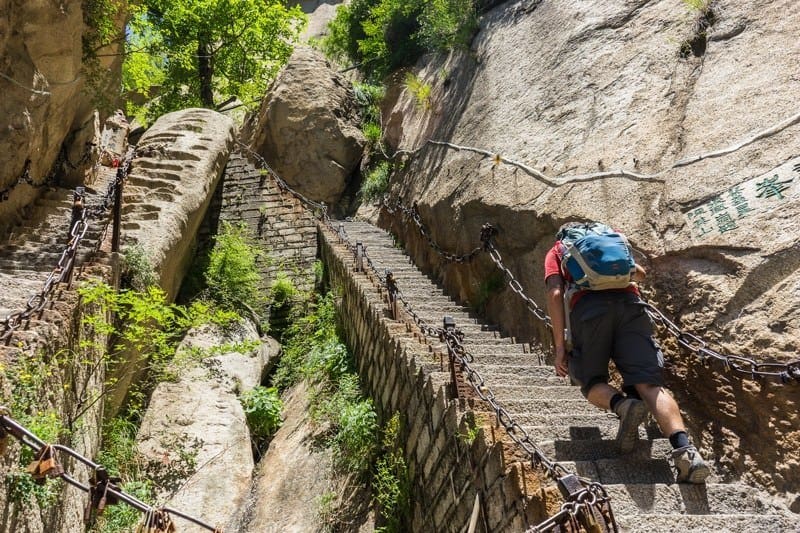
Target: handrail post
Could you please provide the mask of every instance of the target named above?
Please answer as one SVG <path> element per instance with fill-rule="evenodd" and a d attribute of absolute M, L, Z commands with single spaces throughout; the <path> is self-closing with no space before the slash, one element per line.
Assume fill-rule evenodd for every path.
<path fill-rule="evenodd" d="M 114 253 L 119 252 L 121 225 L 121 215 L 122 189 L 124 180 L 119 179 L 115 191 L 113 214 L 113 225 L 111 247 L 111 252 Z"/>
<path fill-rule="evenodd" d="M 364 247 L 361 242 L 356 242 L 356 266 L 355 268 L 357 272 L 363 272 L 363 265 Z"/>
<path fill-rule="evenodd" d="M 453 399 L 459 399 L 459 393 L 457 384 L 455 364 L 455 359 L 453 349 L 446 339 L 445 340 L 448 350 L 450 372 L 451 376 L 452 394 Z M 450 316 L 443 316 L 443 327 L 446 335 L 455 334 L 456 324 L 454 318 Z"/>

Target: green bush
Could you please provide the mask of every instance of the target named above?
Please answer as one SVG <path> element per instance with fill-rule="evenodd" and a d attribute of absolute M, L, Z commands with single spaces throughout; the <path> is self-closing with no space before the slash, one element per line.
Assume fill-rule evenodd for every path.
<path fill-rule="evenodd" d="M 387 191 L 392 165 L 388 162 L 381 162 L 368 172 L 361 185 L 359 192 L 362 200 L 367 201 L 379 198 Z"/>
<path fill-rule="evenodd" d="M 322 50 L 331 57 L 340 61 L 347 59 L 360 66 L 369 79 L 381 79 L 397 68 L 411 65 L 426 51 L 443 50 L 468 44 L 477 28 L 477 16 L 474 0 L 355 0 L 348 6 L 340 6 L 334 19 L 329 26 L 329 33 L 322 43 Z"/>
<path fill-rule="evenodd" d="M 414 97 L 417 107 L 424 109 L 431 109 L 431 86 L 423 81 L 412 72 L 408 72 L 404 79 L 404 84 L 408 90 Z"/>
<path fill-rule="evenodd" d="M 225 308 L 240 309 L 244 303 L 259 309 L 263 304 L 263 298 L 259 297 L 257 287 L 260 277 L 256 262 L 260 252 L 249 240 L 246 228 L 242 225 L 233 226 L 225 222 L 220 233 L 216 237 L 215 244 L 210 255 L 208 268 L 205 275 L 207 284 L 213 299 Z"/>
<path fill-rule="evenodd" d="M 334 458 L 339 467 L 347 471 L 358 472 L 366 470 L 371 463 L 376 445 L 377 426 L 377 416 L 370 398 L 360 401 L 346 404 L 340 412 L 337 421 L 337 432 L 333 440 L 334 444 Z"/>
<path fill-rule="evenodd" d="M 381 120 L 380 105 L 385 95 L 385 86 L 366 83 L 361 83 L 355 82 L 353 85 L 355 101 L 358 106 L 361 113 L 363 124 L 372 123 L 379 126 Z"/>
<path fill-rule="evenodd" d="M 328 294 L 318 302 L 311 312 L 293 322 L 285 334 L 284 352 L 272 381 L 275 387 L 285 388 L 304 378 L 311 384 L 310 403 L 309 411 L 313 420 L 330 428 L 326 443 L 332 450 L 337 468 L 351 472 L 364 473 L 374 454 L 377 430 L 377 416 L 371 401 L 363 398 L 351 355 L 336 333 L 334 300 L 332 294 Z"/>
<path fill-rule="evenodd" d="M 381 525 L 375 529 L 377 533 L 400 533 L 408 530 L 405 526 L 405 520 L 408 515 L 410 499 L 410 485 L 407 466 L 402 451 L 399 447 L 400 420 L 399 413 L 395 413 L 383 428 L 382 451 L 376 462 L 375 473 L 373 481 L 373 494 Z"/>
<path fill-rule="evenodd" d="M 456 47 L 465 46 L 470 42 L 478 27 L 477 14 L 474 0 L 425 0 L 425 7 L 420 16 L 420 29 L 417 37 L 422 45 L 429 50 L 445 50 Z"/>
<path fill-rule="evenodd" d="M 143 291 L 150 287 L 158 284 L 158 280 L 154 269 L 142 245 L 138 243 L 126 248 L 123 254 L 121 269 L 121 286 L 132 288 L 139 291 Z"/>
<path fill-rule="evenodd" d="M 257 386 L 241 395 L 240 399 L 253 437 L 257 441 L 263 442 L 268 440 L 282 424 L 281 413 L 283 406 L 277 388 Z"/>
<path fill-rule="evenodd" d="M 375 145 L 379 144 L 381 140 L 382 135 L 382 131 L 380 125 L 372 122 L 363 123 L 362 130 L 366 139 L 370 144 Z"/>
<path fill-rule="evenodd" d="M 292 297 L 296 295 L 298 291 L 293 282 L 286 272 L 280 271 L 276 274 L 276 277 L 271 286 L 270 292 L 272 303 L 279 306 L 289 301 Z"/>
<path fill-rule="evenodd" d="M 282 391 L 303 378 L 306 371 L 305 364 L 306 358 L 315 346 L 323 345 L 336 337 L 335 315 L 333 298 L 330 293 L 318 302 L 311 302 L 309 311 L 306 315 L 295 318 L 284 333 L 284 340 L 283 353 L 275 373 L 271 383 Z"/>

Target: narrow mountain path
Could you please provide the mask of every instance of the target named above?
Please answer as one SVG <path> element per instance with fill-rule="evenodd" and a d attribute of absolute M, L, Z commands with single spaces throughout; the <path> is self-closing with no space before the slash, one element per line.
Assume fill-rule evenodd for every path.
<path fill-rule="evenodd" d="M 73 215 L 73 196 L 75 189 L 63 187 L 50 187 L 26 210 L 23 218 L 0 239 L 0 285 L 4 288 L 0 293 L 0 319 L 27 309 L 28 304 L 38 304 L 37 296 L 42 294 L 50 277 L 53 281 L 52 288 L 48 293 L 48 300 L 41 312 L 33 313 L 14 333 L 14 342 L 36 336 L 35 330 L 43 332 L 64 320 L 67 312 L 61 305 L 64 290 L 74 291 L 75 286 L 57 282 L 65 266 L 69 264 L 70 258 L 67 252 L 71 238 L 70 231 Z M 74 254 L 72 278 L 89 259 L 104 259 L 103 251 L 99 249 L 100 240 L 108 219 L 104 216 L 102 221 L 88 215 L 86 230 Z M 98 177 L 90 187 L 84 188 L 83 205 L 88 209 L 102 204 L 106 191 L 116 175 L 116 168 L 99 167 Z M 1 336 L 6 330 L 3 326 L 0 330 Z"/>
<path fill-rule="evenodd" d="M 640 441 L 632 453 L 621 455 L 614 439 L 618 424 L 616 417 L 589 404 L 575 387 L 555 375 L 544 354 L 532 352 L 528 344 L 515 344 L 513 340 L 503 336 L 498 327 L 484 324 L 467 308 L 459 305 L 446 295 L 434 282 L 415 267 L 409 257 L 397 247 L 390 235 L 367 222 L 340 222 L 350 243 L 362 242 L 367 256 L 379 272 L 390 269 L 404 298 L 419 317 L 432 326 L 441 327 L 444 315 L 453 317 L 457 326 L 464 334 L 464 347 L 475 359 L 470 365 L 484 378 L 487 387 L 493 391 L 498 401 L 527 432 L 548 458 L 580 476 L 602 483 L 612 498 L 612 505 L 619 527 L 628 532 L 699 531 L 729 532 L 750 531 L 777 532 L 800 531 L 798 518 L 764 491 L 741 483 L 726 483 L 713 474 L 705 485 L 677 484 L 669 457 L 670 447 L 668 440 L 661 437 L 653 421 L 640 430 Z"/>

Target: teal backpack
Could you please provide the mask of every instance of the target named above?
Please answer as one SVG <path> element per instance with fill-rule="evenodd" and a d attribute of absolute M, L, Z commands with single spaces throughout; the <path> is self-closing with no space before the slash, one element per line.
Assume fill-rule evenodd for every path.
<path fill-rule="evenodd" d="M 594 222 L 574 223 L 562 226 L 555 238 L 561 242 L 561 251 L 563 255 L 561 264 L 562 270 L 572 277 L 572 282 L 578 289 L 599 290 L 626 288 L 630 285 L 635 266 L 631 248 L 626 237 L 605 224 Z"/>

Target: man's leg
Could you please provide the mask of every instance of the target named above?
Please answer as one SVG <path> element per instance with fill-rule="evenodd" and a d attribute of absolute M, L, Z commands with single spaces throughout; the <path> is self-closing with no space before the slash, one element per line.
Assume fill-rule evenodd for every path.
<path fill-rule="evenodd" d="M 616 389 L 604 382 L 599 382 L 588 389 L 586 396 L 590 403 L 600 408 L 611 410 L 621 418 L 616 438 L 621 452 L 626 453 L 632 451 L 638 439 L 638 428 L 645 421 L 647 410 L 644 403 L 636 398 L 626 397 Z"/>
<path fill-rule="evenodd" d="M 662 386 L 649 384 L 637 384 L 636 388 L 639 394 L 656 420 L 663 435 L 668 437 L 673 447 L 673 457 L 678 473 L 678 482 L 687 481 L 693 483 L 703 483 L 709 474 L 710 470 L 695 447 L 689 443 L 684 423 L 677 402 Z"/>

